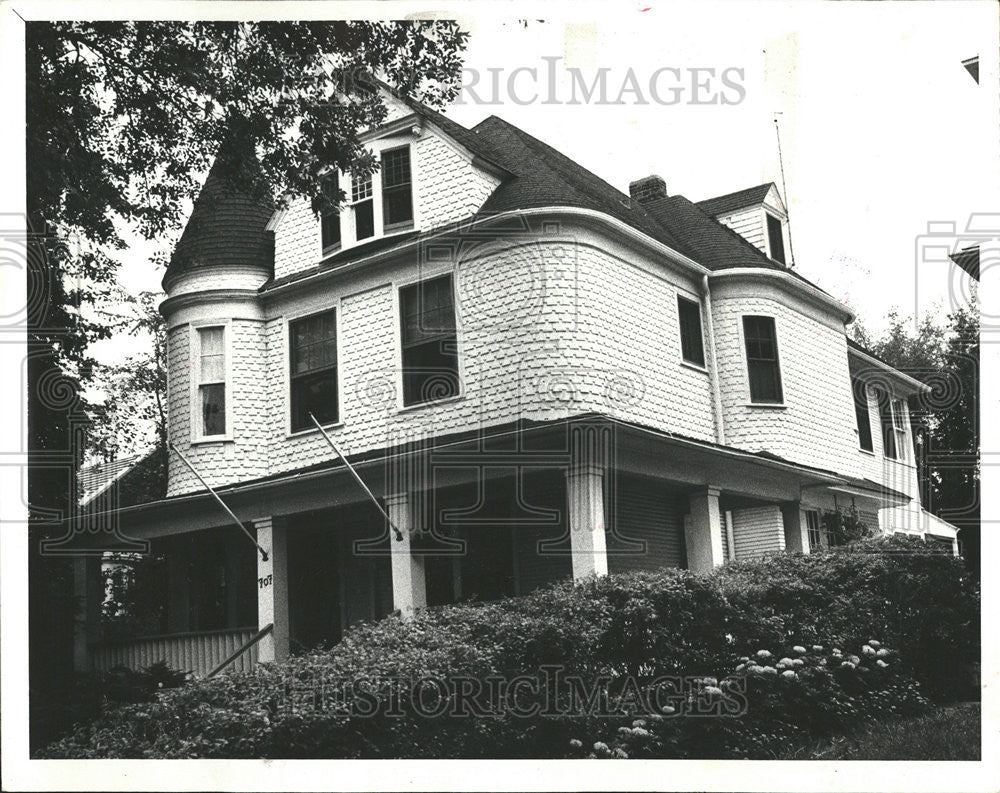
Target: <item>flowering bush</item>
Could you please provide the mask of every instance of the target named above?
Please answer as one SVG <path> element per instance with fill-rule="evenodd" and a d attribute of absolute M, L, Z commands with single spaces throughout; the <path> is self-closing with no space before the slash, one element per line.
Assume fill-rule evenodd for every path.
<path fill-rule="evenodd" d="M 920 709 L 927 680 L 939 697 L 955 691 L 963 673 L 958 661 L 975 658 L 978 599 L 961 569 L 945 557 L 906 552 L 874 541 L 856 550 L 733 563 L 705 576 L 673 569 L 562 583 L 517 599 L 432 608 L 407 622 L 395 617 L 351 628 L 337 646 L 300 655 L 282 663 L 194 682 L 107 713 L 39 753 L 44 757 L 491 757 L 765 757 L 790 739 L 829 734 L 867 719 Z"/>
<path fill-rule="evenodd" d="M 822 738 L 857 726 L 862 721 L 893 716 L 906 716 L 921 712 L 928 704 L 917 683 L 892 667 L 892 661 L 852 655 L 847 661 L 838 647 L 828 652 L 820 646 L 810 651 L 798 644 L 789 651 L 798 657 L 783 657 L 774 667 L 765 662 L 774 655 L 765 649 L 739 659 L 739 663 L 721 679 L 703 678 L 704 685 L 690 692 L 684 711 L 690 716 L 700 711 L 695 701 L 720 702 L 729 692 L 739 692 L 740 710 L 733 713 L 709 712 L 714 718 L 699 719 L 677 717 L 676 713 L 647 715 L 620 726 L 609 725 L 596 734 L 605 740 L 571 738 L 566 747 L 566 757 L 608 758 L 643 757 L 718 758 L 769 758 L 787 746 L 788 741 Z M 885 659 L 896 655 L 887 649 Z"/>

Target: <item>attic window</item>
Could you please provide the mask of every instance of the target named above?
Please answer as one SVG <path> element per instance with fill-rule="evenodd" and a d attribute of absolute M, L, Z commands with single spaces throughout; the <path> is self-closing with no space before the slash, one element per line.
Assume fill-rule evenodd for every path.
<path fill-rule="evenodd" d="M 382 200 L 383 210 L 383 225 L 386 230 L 411 225 L 413 220 L 412 191 L 409 146 L 383 151 L 381 161 Z"/>
<path fill-rule="evenodd" d="M 770 255 L 772 259 L 782 264 L 786 264 L 785 252 L 783 242 L 783 231 L 781 219 L 769 213 L 765 213 L 766 217 Z"/>
<path fill-rule="evenodd" d="M 354 213 L 356 235 L 355 236 L 358 241 L 374 236 L 374 212 L 372 179 L 370 175 L 354 174 L 352 180 L 352 201 Z"/>

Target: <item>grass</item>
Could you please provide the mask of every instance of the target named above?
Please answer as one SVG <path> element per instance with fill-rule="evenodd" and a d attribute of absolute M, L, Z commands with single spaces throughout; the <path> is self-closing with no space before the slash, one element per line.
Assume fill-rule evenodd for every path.
<path fill-rule="evenodd" d="M 778 759 L 803 760 L 981 760 L 981 716 L 979 703 L 963 703 L 940 708 L 917 718 L 885 721 L 870 724 L 851 734 L 820 743 L 791 749 Z"/>

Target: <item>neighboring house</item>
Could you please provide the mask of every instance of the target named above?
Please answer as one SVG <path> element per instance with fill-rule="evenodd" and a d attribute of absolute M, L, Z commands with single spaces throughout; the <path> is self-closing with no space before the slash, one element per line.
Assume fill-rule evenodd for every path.
<path fill-rule="evenodd" d="M 494 116 L 469 130 L 424 107 L 391 100 L 389 120 L 364 136 L 382 166 L 372 179 L 330 174 L 348 195 L 341 213 L 316 218 L 304 200 L 280 210 L 232 193 L 211 173 L 164 278 L 170 440 L 235 513 L 266 553 L 266 560 L 176 453 L 170 453 L 167 498 L 115 511 L 116 526 L 126 536 L 148 539 L 170 562 L 168 635 L 94 650 L 92 664 L 167 662 L 203 674 L 260 629 L 273 626 L 241 663 L 284 657 L 291 650 L 337 640 L 349 624 L 436 604 L 522 594 L 553 581 L 618 571 L 676 566 L 705 571 L 728 560 L 844 542 L 833 514 L 853 513 L 871 530 L 908 529 L 885 521 L 899 507 L 920 510 L 906 398 L 924 387 L 847 340 L 848 308 L 786 266 L 787 216 L 772 184 L 697 204 L 669 192 L 659 176 L 633 181 L 628 197 L 539 140 Z M 398 539 L 309 418 L 314 414 L 387 509 L 402 538 Z"/>

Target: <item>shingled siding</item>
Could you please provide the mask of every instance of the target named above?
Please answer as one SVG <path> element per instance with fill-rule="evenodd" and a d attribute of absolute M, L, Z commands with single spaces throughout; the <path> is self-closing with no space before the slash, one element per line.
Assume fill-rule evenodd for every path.
<path fill-rule="evenodd" d="M 260 322 L 233 319 L 226 330 L 232 336 L 227 349 L 232 358 L 231 379 L 227 384 L 226 400 L 232 403 L 232 441 L 190 444 L 192 423 L 197 418 L 191 408 L 191 379 L 194 363 L 190 358 L 191 327 L 185 324 L 171 330 L 168 336 L 168 357 L 170 377 L 169 404 L 169 435 L 209 484 L 215 486 L 241 480 L 262 477 L 267 473 L 267 437 L 262 431 L 261 417 L 267 413 L 266 394 L 260 385 L 265 381 L 264 364 L 264 339 Z M 175 454 L 169 456 L 169 475 L 168 496 L 200 489 L 197 479 Z"/>
<path fill-rule="evenodd" d="M 753 297 L 751 285 L 733 284 L 727 293 L 713 291 L 713 314 L 727 444 L 755 452 L 766 451 L 803 464 L 857 476 L 862 476 L 861 454 L 858 449 L 855 415 L 847 361 L 847 349 L 843 332 L 808 316 L 798 309 L 768 297 Z M 749 314 L 775 316 L 784 407 L 750 404 L 745 351 L 742 336 L 742 316 Z M 734 296 L 736 288 L 745 294 Z"/>
<path fill-rule="evenodd" d="M 763 253 L 767 254 L 765 235 L 763 211 L 760 205 L 717 217 L 718 221 L 730 228 L 756 247 Z"/>
<path fill-rule="evenodd" d="M 473 165 L 469 157 L 428 129 L 412 145 L 415 219 L 421 230 L 428 230 L 467 218 L 475 213 L 500 181 Z M 312 211 L 308 200 L 302 199 L 293 202 L 281 217 L 275 232 L 274 274 L 276 279 L 316 266 L 321 257 L 319 221 Z"/>
<path fill-rule="evenodd" d="M 427 132 L 415 142 L 415 165 L 420 188 L 417 192 L 417 216 L 422 229 L 428 230 L 469 217 L 475 213 L 499 184 L 500 180 L 472 165 L 467 156 L 435 134 Z"/>
<path fill-rule="evenodd" d="M 394 312 L 394 284 L 419 273 L 412 259 L 389 270 L 342 279 L 326 288 L 275 300 L 255 342 L 248 341 L 249 325 L 236 321 L 234 359 L 235 443 L 192 447 L 193 459 L 210 473 L 212 485 L 289 471 L 330 460 L 330 448 L 315 431 L 288 436 L 288 406 L 286 317 L 340 305 L 339 339 L 343 426 L 331 432 L 349 454 L 386 447 L 420 436 L 440 435 L 523 419 L 547 420 L 587 412 L 602 412 L 707 440 L 715 439 L 708 374 L 681 365 L 675 284 L 564 233 L 551 241 L 503 240 L 479 257 L 461 264 L 457 281 L 463 397 L 446 403 L 404 411 L 397 408 L 398 321 Z M 184 444 L 190 436 L 185 342 L 178 341 L 171 367 L 172 437 Z M 170 494 L 197 489 L 188 475 L 174 464 Z M 247 364 L 257 350 L 264 357 L 262 367 Z"/>
<path fill-rule="evenodd" d="M 780 508 L 775 505 L 752 508 L 733 511 L 733 525 L 734 545 L 736 560 L 743 560 L 783 551 L 785 546 L 783 523 Z"/>

